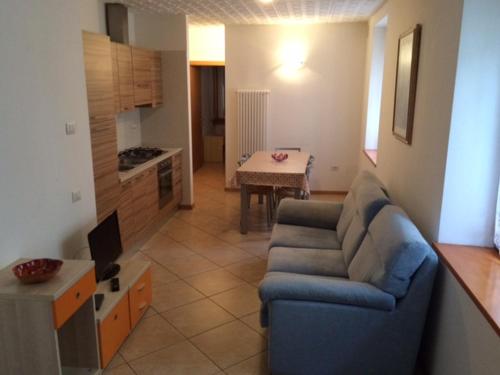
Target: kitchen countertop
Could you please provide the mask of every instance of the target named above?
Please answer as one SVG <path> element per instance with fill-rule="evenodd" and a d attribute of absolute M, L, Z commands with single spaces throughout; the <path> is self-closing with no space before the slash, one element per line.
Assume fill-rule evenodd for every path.
<path fill-rule="evenodd" d="M 183 148 L 162 148 L 165 152 L 165 153 L 157 157 L 137 166 L 129 171 L 119 172 L 119 177 L 121 184 L 133 178 L 139 174 L 143 172 L 149 168 L 152 167 L 160 162 L 173 156 L 181 152 Z"/>

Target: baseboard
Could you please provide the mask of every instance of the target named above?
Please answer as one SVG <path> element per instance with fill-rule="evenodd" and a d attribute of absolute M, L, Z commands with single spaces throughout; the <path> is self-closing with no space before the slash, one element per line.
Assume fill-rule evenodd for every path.
<path fill-rule="evenodd" d="M 312 189 L 311 194 L 323 195 L 334 194 L 343 195 L 347 195 L 348 193 L 348 191 L 336 191 L 318 190 L 313 190 Z"/>
<path fill-rule="evenodd" d="M 193 210 L 195 205 L 194 206 L 194 202 L 193 204 L 186 204 L 188 205 L 181 204 L 177 207 L 179 207 L 179 209 L 184 210 Z"/>

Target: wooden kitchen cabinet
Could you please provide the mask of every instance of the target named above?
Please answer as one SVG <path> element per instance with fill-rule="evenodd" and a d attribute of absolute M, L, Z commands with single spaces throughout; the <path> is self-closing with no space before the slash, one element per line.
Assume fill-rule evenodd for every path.
<path fill-rule="evenodd" d="M 111 42 L 111 55 L 112 65 L 113 83 L 113 87 L 114 103 L 115 113 L 120 113 L 120 93 L 119 70 L 118 66 L 117 47 L 117 43 Z"/>
<path fill-rule="evenodd" d="M 108 36 L 86 32 L 83 32 L 84 57 L 88 103 L 93 166 L 96 202 L 97 218 L 99 223 L 117 209 L 120 190 L 118 171 L 117 141 L 115 111 L 111 43 Z"/>
<path fill-rule="evenodd" d="M 118 214 L 120 231 L 122 243 L 124 250 L 130 249 L 134 242 L 134 236 L 136 232 L 135 225 L 135 215 L 133 201 L 132 181 L 127 181 L 121 185 L 121 190 L 118 208 Z"/>
<path fill-rule="evenodd" d="M 119 83 L 120 108 L 120 112 L 134 110 L 134 82 L 133 77 L 132 56 L 131 47 L 123 44 L 117 44 L 117 59 Z"/>
<path fill-rule="evenodd" d="M 134 102 L 136 106 L 152 105 L 153 100 L 152 82 L 153 74 L 152 76 L 153 64 L 153 51 L 147 49 L 135 47 L 131 47 L 132 55 L 133 74 L 134 86 Z"/>
<path fill-rule="evenodd" d="M 112 70 L 111 47 L 109 36 L 87 32 L 83 32 L 83 42 L 86 82 L 88 102 L 89 116 L 91 120 L 104 116 L 114 115 L 113 73 Z"/>
<path fill-rule="evenodd" d="M 161 51 L 153 51 L 152 70 L 152 106 L 155 107 L 159 106 L 163 103 L 162 76 L 162 70 L 161 63 L 162 65 L 161 55 Z"/>

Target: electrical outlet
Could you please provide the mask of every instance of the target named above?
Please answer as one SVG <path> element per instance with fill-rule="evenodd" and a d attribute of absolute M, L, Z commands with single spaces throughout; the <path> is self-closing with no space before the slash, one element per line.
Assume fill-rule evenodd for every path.
<path fill-rule="evenodd" d="M 335 172 L 339 171 L 340 167 L 338 166 L 332 166 L 331 165 L 330 170 Z"/>
<path fill-rule="evenodd" d="M 74 121 L 70 121 L 65 124 L 66 135 L 74 135 L 76 132 L 76 122 Z"/>
<path fill-rule="evenodd" d="M 81 200 L 81 191 L 79 190 L 75 191 L 73 191 L 72 194 L 72 202 L 75 203 Z"/>

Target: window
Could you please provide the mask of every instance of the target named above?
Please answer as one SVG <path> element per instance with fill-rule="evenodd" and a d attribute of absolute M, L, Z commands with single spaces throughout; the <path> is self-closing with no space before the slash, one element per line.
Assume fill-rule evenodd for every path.
<path fill-rule="evenodd" d="M 374 27 L 372 35 L 372 45 L 370 75 L 367 112 L 366 121 L 366 128 L 364 150 L 369 159 L 376 165 L 377 161 L 378 140 L 382 93 L 382 89 L 384 65 L 384 58 L 385 42 L 388 18 L 386 16 L 379 21 Z"/>

